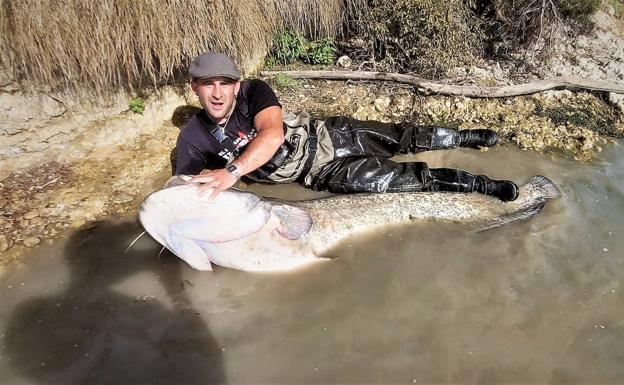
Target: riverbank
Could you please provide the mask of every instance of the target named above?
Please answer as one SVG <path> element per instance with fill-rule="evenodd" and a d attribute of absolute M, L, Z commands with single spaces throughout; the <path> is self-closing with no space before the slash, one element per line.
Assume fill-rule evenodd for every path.
<path fill-rule="evenodd" d="M 421 97 L 412 93 L 410 88 L 393 84 L 309 81 L 286 87 L 274 84 L 285 110 L 294 111 L 305 108 L 316 117 L 342 114 L 361 119 L 373 119 L 385 121 L 413 120 L 423 124 L 438 124 L 463 128 L 485 127 L 497 130 L 505 142 L 510 142 L 528 150 L 558 152 L 582 162 L 589 160 L 609 141 L 624 134 L 624 127 L 620 118 L 611 106 L 592 94 L 560 91 L 503 100 L 486 100 L 440 97 Z M 184 105 L 168 108 L 174 112 L 173 116 L 155 127 L 146 127 L 125 138 L 122 143 L 114 142 L 88 149 L 81 158 L 47 162 L 27 169 L 16 169 L 0 181 L 0 206 L 3 214 L 0 220 L 0 263 L 3 267 L 12 262 L 18 262 L 25 251 L 43 242 L 51 242 L 68 231 L 89 222 L 134 211 L 146 195 L 161 186 L 170 173 L 169 154 L 185 118 L 183 111 L 189 107 Z M 107 124 L 112 131 L 119 121 L 114 119 Z M 69 146 L 78 146 L 78 142 L 71 142 Z"/>

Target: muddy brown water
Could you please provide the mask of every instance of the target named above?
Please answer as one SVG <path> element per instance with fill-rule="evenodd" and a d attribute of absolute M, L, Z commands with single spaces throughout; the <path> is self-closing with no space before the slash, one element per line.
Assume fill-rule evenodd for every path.
<path fill-rule="evenodd" d="M 561 156 L 538 154 L 506 145 L 483 153 L 466 150 L 431 153 L 418 157 L 427 160 L 432 167 L 452 166 L 525 182 L 533 174 L 549 175 L 560 187 L 564 197 L 549 203 L 541 214 L 526 222 L 482 233 L 470 233 L 460 225 L 431 223 L 395 228 L 347 241 L 335 252 L 339 259 L 291 274 L 255 274 L 219 268 L 213 273 L 194 271 L 166 252 L 157 258 L 159 247 L 147 236 L 138 241 L 127 255 L 122 252 L 141 228 L 130 217 L 95 223 L 52 245 L 37 248 L 26 259 L 26 265 L 7 272 L 0 285 L 0 384 L 261 384 L 332 383 L 393 384 L 436 383 L 608 384 L 624 382 L 624 242 L 622 238 L 624 199 L 624 157 L 621 143 L 607 148 L 597 161 L 585 165 Z M 287 197 L 316 195 L 296 186 L 256 187 L 259 192 Z"/>

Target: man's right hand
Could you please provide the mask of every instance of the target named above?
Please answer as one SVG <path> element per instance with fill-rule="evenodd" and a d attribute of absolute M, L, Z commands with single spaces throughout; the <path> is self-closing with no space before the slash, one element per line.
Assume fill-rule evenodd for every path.
<path fill-rule="evenodd" d="M 209 170 L 205 169 L 198 175 L 193 177 L 190 182 L 193 183 L 200 183 L 202 184 L 199 189 L 199 194 L 203 195 L 211 191 L 210 200 L 214 199 L 220 192 L 234 185 L 239 180 L 225 169 Z"/>

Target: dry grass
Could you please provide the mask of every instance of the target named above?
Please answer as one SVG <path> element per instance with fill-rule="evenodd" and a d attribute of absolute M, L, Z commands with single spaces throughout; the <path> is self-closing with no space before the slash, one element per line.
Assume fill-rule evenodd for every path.
<path fill-rule="evenodd" d="M 0 10 L 0 59 L 10 73 L 26 87 L 57 90 L 87 90 L 98 93 L 121 86 L 130 87 L 161 84 L 184 74 L 189 61 L 198 54 L 212 49 L 227 52 L 241 62 L 269 48 L 277 31 L 287 28 L 312 36 L 336 36 L 349 14 L 365 6 L 365 0 L 224 0 L 220 1 L 200 0 L 105 0 L 93 1 L 71 0 L 2 0 Z"/>

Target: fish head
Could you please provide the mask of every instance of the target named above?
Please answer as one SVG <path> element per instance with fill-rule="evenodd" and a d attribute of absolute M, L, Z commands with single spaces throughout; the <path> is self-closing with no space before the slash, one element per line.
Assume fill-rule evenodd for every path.
<path fill-rule="evenodd" d="M 172 186 L 152 193 L 145 199 L 140 208 L 139 219 L 146 231 L 156 240 L 193 267 L 203 270 L 208 270 L 210 265 L 210 251 L 219 244 L 243 238 L 262 230 L 269 220 L 271 215 L 271 204 L 252 193 L 231 189 L 222 192 L 210 200 L 210 192 L 199 195 L 199 185 L 191 183 Z"/>

